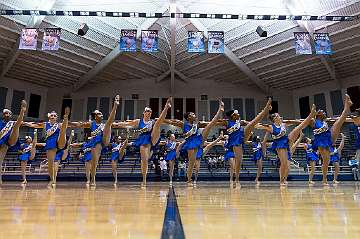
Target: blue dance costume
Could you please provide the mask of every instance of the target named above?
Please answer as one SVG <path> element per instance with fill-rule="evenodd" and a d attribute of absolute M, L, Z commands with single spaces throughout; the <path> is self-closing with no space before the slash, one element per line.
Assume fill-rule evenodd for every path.
<path fill-rule="evenodd" d="M 94 121 L 91 121 L 91 127 L 90 125 L 91 133 L 91 138 L 89 142 L 90 143 L 92 148 L 96 148 L 95 147 L 97 144 L 101 144 L 103 147 L 103 134 L 104 126 L 106 126 L 102 123 L 98 124 Z"/>
<path fill-rule="evenodd" d="M 241 121 L 239 120 L 234 121 L 232 120 L 228 120 L 226 129 L 228 136 L 229 134 L 228 142 L 226 147 L 229 149 L 231 149 L 235 146 L 239 146 L 243 145 L 244 141 L 244 129 L 241 125 Z"/>
<path fill-rule="evenodd" d="M 30 160 L 32 147 L 32 144 L 23 143 L 25 144 L 21 144 L 21 153 L 20 158 L 19 156 L 20 161 L 26 161 Z"/>
<path fill-rule="evenodd" d="M 262 146 L 260 142 L 254 142 L 252 143 L 253 155 L 252 160 L 255 161 L 257 161 L 263 159 L 263 157 Z"/>
<path fill-rule="evenodd" d="M 68 144 L 67 142 L 64 148 L 57 151 L 55 157 L 55 159 L 53 160 L 57 161 L 61 161 L 62 158 L 65 152 L 65 150 L 68 146 Z M 70 158 L 70 153 L 68 150 L 68 153 L 65 159 L 63 160 L 65 161 L 69 161 L 71 157 Z"/>
<path fill-rule="evenodd" d="M 198 125 L 196 123 L 192 125 L 187 121 L 184 121 L 183 128 L 184 138 L 185 136 L 185 142 L 182 147 L 182 150 L 188 150 L 195 149 L 200 147 L 202 143 L 202 137 L 199 131 Z"/>
<path fill-rule="evenodd" d="M 136 140 L 134 144 L 134 146 L 139 148 L 142 145 L 152 145 L 151 135 L 154 123 L 154 120 L 149 120 L 148 122 L 144 122 L 144 120 L 142 119 L 140 119 L 138 127 L 140 134 Z"/>
<path fill-rule="evenodd" d="M 91 161 L 91 151 L 92 147 L 91 142 L 85 142 L 82 146 L 82 154 L 83 152 L 81 159 L 80 157 L 80 161 L 85 162 Z"/>
<path fill-rule="evenodd" d="M 272 145 L 270 150 L 277 154 L 276 148 L 277 149 L 287 149 L 288 151 L 288 160 L 291 160 L 291 154 L 290 150 L 289 141 L 286 129 L 286 125 L 284 124 L 283 124 L 279 127 L 274 124 L 272 124 L 272 128 L 273 132 L 271 134 L 273 141 Z"/>
<path fill-rule="evenodd" d="M 0 146 L 4 144 L 8 145 L 8 140 L 12 131 L 13 127 L 15 123 L 15 121 L 7 121 L 1 120 L 0 123 Z"/>
<path fill-rule="evenodd" d="M 316 118 L 313 130 L 314 135 L 313 148 L 314 150 L 318 150 L 318 147 L 327 148 L 331 147 L 332 145 L 332 141 L 331 132 L 329 128 L 327 123 Z"/>
<path fill-rule="evenodd" d="M 120 143 L 120 144 L 113 143 L 111 147 L 111 161 L 114 161 L 119 160 L 119 162 L 122 162 L 124 159 L 124 155 L 120 160 L 119 158 L 120 152 L 119 152 L 122 147 L 124 143 Z"/>
<path fill-rule="evenodd" d="M 228 148 L 228 140 L 224 142 L 225 153 L 224 156 L 224 161 L 227 161 L 232 158 L 235 158 L 235 155 L 232 148 Z"/>
<path fill-rule="evenodd" d="M 176 142 L 172 141 L 168 141 L 166 145 L 166 149 L 167 153 L 165 157 L 166 162 L 167 161 L 170 161 L 176 159 Z"/>
<path fill-rule="evenodd" d="M 355 146 L 357 150 L 360 150 L 360 126 L 357 126 L 356 129 L 355 133 L 356 135 L 356 139 Z"/>
<path fill-rule="evenodd" d="M 306 144 L 306 157 L 308 162 L 311 161 L 318 161 L 319 159 L 319 158 L 316 152 L 314 152 L 313 147 L 311 144 Z"/>
<path fill-rule="evenodd" d="M 330 163 L 335 163 L 340 161 L 340 155 L 337 148 L 336 148 L 332 146 L 330 146 Z"/>
<path fill-rule="evenodd" d="M 60 130 L 59 123 L 56 123 L 52 125 L 51 126 L 50 122 L 46 122 L 45 125 L 46 135 L 45 142 L 46 142 L 45 146 L 45 150 L 57 149 L 58 148 L 58 144 L 57 141 L 59 137 L 60 133 Z"/>
<path fill-rule="evenodd" d="M 205 155 L 204 154 L 204 150 L 202 146 L 201 145 L 198 149 L 196 156 L 196 160 L 201 160 Z"/>

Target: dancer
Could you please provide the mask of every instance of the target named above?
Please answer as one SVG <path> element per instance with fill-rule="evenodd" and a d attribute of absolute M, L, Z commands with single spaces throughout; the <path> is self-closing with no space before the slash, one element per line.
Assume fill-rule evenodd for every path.
<path fill-rule="evenodd" d="M 18 117 L 16 121 L 11 121 L 12 112 L 10 110 L 6 109 L 3 110 L 2 120 L 0 122 L 0 186 L 2 183 L 2 167 L 3 161 L 5 158 L 8 148 L 15 145 L 18 140 L 19 134 L 19 129 L 22 123 L 24 115 L 27 109 L 27 105 L 26 101 L 22 100 L 21 102 L 21 106 L 20 111 Z"/>
<path fill-rule="evenodd" d="M 146 184 L 148 167 L 148 161 L 151 157 L 152 151 L 152 147 L 156 146 L 159 142 L 160 136 L 160 127 L 162 123 L 163 123 L 168 111 L 171 107 L 171 102 L 172 98 L 170 97 L 167 101 L 164 108 L 161 113 L 157 120 L 151 120 L 151 116 L 152 112 L 151 108 L 147 107 L 144 110 L 142 119 L 137 119 L 125 122 L 117 122 L 113 124 L 113 127 L 126 128 L 130 127 L 134 128 L 138 128 L 140 132 L 139 136 L 134 144 L 134 145 L 140 149 L 141 163 L 141 169 L 143 180 L 141 185 L 145 188 Z"/>
<path fill-rule="evenodd" d="M 192 176 L 194 167 L 196 162 L 197 154 L 199 147 L 202 147 L 202 142 L 207 138 L 209 131 L 212 127 L 216 125 L 217 121 L 224 109 L 224 104 L 220 100 L 219 104 L 219 108 L 217 112 L 212 120 L 209 124 L 202 122 L 198 122 L 196 115 L 192 112 L 188 112 L 184 114 L 185 121 L 177 120 L 164 120 L 164 122 L 183 129 L 183 133 L 184 135 L 185 141 L 181 149 L 187 151 L 189 163 L 187 174 L 187 183 L 192 185 Z M 204 128 L 203 132 L 204 133 L 200 134 L 199 128 Z"/>
<path fill-rule="evenodd" d="M 359 108 L 355 110 L 355 114 L 353 118 L 352 119 L 354 123 L 355 129 L 355 134 L 356 138 L 355 145 L 356 152 L 355 157 L 355 161 L 356 159 L 359 164 L 360 160 L 360 108 Z"/>
<path fill-rule="evenodd" d="M 328 119 L 327 120 L 326 114 L 323 110 L 319 110 L 316 115 L 311 124 L 311 126 L 313 129 L 314 137 L 313 146 L 314 150 L 318 150 L 321 156 L 322 160 L 322 168 L 323 178 L 322 182 L 324 186 L 328 185 L 327 177 L 330 158 L 330 147 L 332 146 L 339 134 L 342 126 L 345 121 L 347 116 L 350 111 L 350 108 L 353 104 L 349 96 L 346 93 L 344 103 L 344 108 L 342 113 L 340 117 L 336 119 L 335 123 L 333 125 L 330 129 L 327 123 Z"/>
<path fill-rule="evenodd" d="M 118 162 L 122 162 L 124 160 L 124 156 L 126 152 L 126 148 L 128 145 L 128 133 L 124 142 L 122 142 L 122 140 L 121 136 L 118 136 L 115 143 L 112 144 L 111 149 L 111 156 L 112 172 L 114 179 L 114 185 L 117 185 L 117 166 Z"/>
<path fill-rule="evenodd" d="M 311 145 L 312 141 L 310 138 L 305 138 L 306 142 L 303 146 L 303 147 L 306 152 L 307 163 L 310 165 L 309 178 L 309 185 L 314 185 L 315 183 L 313 180 L 313 175 L 314 177 L 316 163 L 319 161 L 319 157 L 317 153 L 313 150 L 312 143 Z"/>
<path fill-rule="evenodd" d="M 196 186 L 197 182 L 197 180 L 200 168 L 201 160 L 205 157 L 207 153 L 213 146 L 218 145 L 222 145 L 218 143 L 224 139 L 224 138 L 222 130 L 218 138 L 215 140 L 211 142 L 207 142 L 206 140 L 198 150 L 197 152 L 196 159 L 194 166 L 195 170 L 194 179 L 193 185 Z"/>
<path fill-rule="evenodd" d="M 65 145 L 63 149 L 58 149 L 58 152 L 57 150 L 56 155 L 54 161 L 54 180 L 53 184 L 56 185 L 57 177 L 58 172 L 60 163 L 61 162 L 65 161 L 65 160 L 70 158 L 70 156 L 69 151 L 71 146 L 72 140 L 74 136 L 74 130 L 72 130 L 68 140 Z"/>
<path fill-rule="evenodd" d="M 330 165 L 331 163 L 334 167 L 335 168 L 334 175 L 333 183 L 336 184 L 338 184 L 337 178 L 340 170 L 340 163 L 341 153 L 345 143 L 345 135 L 342 133 L 340 133 L 341 137 L 341 142 L 338 148 L 336 148 L 335 140 L 334 143 L 331 147 L 330 145 Z"/>
<path fill-rule="evenodd" d="M 173 177 L 175 162 L 175 160 L 179 154 L 180 147 L 183 145 L 179 142 L 176 142 L 176 138 L 174 134 L 171 134 L 168 141 L 165 144 L 166 150 L 166 154 L 165 159 L 169 164 L 169 177 L 170 179 L 169 186 L 172 186 L 173 181 Z"/>
<path fill-rule="evenodd" d="M 306 128 L 311 122 L 313 115 L 317 112 L 314 104 L 309 115 L 305 120 L 301 121 L 296 120 L 288 121 L 290 120 L 284 121 L 278 113 L 273 114 L 269 117 L 273 124 L 269 126 L 262 125 L 258 125 L 257 128 L 266 130 L 268 132 L 272 135 L 273 142 L 272 145 L 272 151 L 276 152 L 276 153 L 280 160 L 280 167 L 279 171 L 280 179 L 280 185 L 283 186 L 287 184 L 286 179 L 288 174 L 289 164 L 288 160 L 290 160 L 291 152 L 290 146 L 292 146 L 298 138 L 304 128 Z M 301 123 L 297 126 L 287 135 L 286 128 L 286 124 L 292 124 L 295 123 Z"/>
<path fill-rule="evenodd" d="M 38 123 L 30 122 L 24 122 L 23 125 L 33 128 L 42 128 L 46 129 L 45 148 L 48 161 L 48 171 L 50 179 L 48 186 L 56 186 L 55 172 L 55 168 L 54 163 L 57 151 L 64 148 L 66 144 L 66 131 L 68 124 L 68 117 L 70 113 L 70 108 L 66 107 L 62 123 L 58 123 L 58 114 L 54 111 L 48 114 L 48 122 L 42 122 Z"/>
<path fill-rule="evenodd" d="M 33 140 L 30 136 L 26 136 L 25 139 L 25 143 L 21 144 L 20 147 L 21 150 L 20 151 L 21 154 L 19 158 L 20 159 L 21 167 L 22 178 L 23 180 L 21 184 L 25 185 L 26 183 L 27 185 L 26 173 L 26 169 L 27 163 L 30 159 L 30 161 L 34 159 L 36 151 L 37 137 L 37 129 L 35 129 L 34 132 L 34 138 Z"/>
<path fill-rule="evenodd" d="M 92 155 L 91 156 L 92 146 L 91 137 L 89 137 L 87 142 L 73 144 L 73 147 L 78 146 L 82 147 L 81 148 L 79 155 L 79 157 L 80 161 L 85 163 L 86 184 L 88 187 L 90 184 L 90 180 L 91 180 L 90 176 Z"/>
<path fill-rule="evenodd" d="M 87 183 L 94 187 L 96 184 L 96 171 L 98 163 L 103 147 L 109 145 L 111 136 L 111 129 L 115 119 L 116 111 L 120 101 L 120 96 L 116 95 L 112 109 L 108 119 L 105 123 L 106 124 L 102 123 L 103 118 L 103 114 L 99 110 L 95 110 L 92 114 L 92 120 L 87 122 L 70 122 L 69 125 L 71 127 L 76 127 L 91 128 L 91 139 L 89 143 L 92 148 L 91 152 L 92 160 L 91 158 L 90 183 L 87 179 Z"/>
<path fill-rule="evenodd" d="M 226 113 L 229 119 L 220 121 L 220 125 L 225 126 L 228 134 L 229 135 L 228 142 L 226 147 L 234 152 L 235 158 L 235 182 L 240 188 L 240 172 L 243 155 L 243 144 L 247 141 L 249 137 L 251 132 L 254 128 L 263 118 L 267 116 L 269 112 L 272 108 L 271 104 L 272 100 L 269 98 L 266 105 L 262 111 L 250 122 L 249 121 L 245 127 L 242 126 L 242 122 L 240 120 L 240 116 L 237 110 L 232 110 Z"/>
<path fill-rule="evenodd" d="M 260 185 L 260 183 L 259 179 L 261 175 L 262 171 L 263 160 L 265 155 L 266 155 L 266 145 L 267 139 L 269 135 L 269 132 L 266 132 L 262 141 L 261 140 L 259 136 L 253 136 L 252 143 L 251 141 L 247 141 L 248 144 L 251 144 L 253 152 L 252 162 L 253 161 L 254 161 L 257 167 L 257 174 L 255 180 L 256 185 Z"/>

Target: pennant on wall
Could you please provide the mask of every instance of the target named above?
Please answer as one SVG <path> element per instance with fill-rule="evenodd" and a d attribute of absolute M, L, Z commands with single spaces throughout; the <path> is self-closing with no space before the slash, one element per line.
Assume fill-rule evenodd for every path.
<path fill-rule="evenodd" d="M 56 51 L 58 50 L 60 45 L 60 41 L 61 29 L 59 28 L 46 28 L 44 31 L 44 33 L 42 45 L 42 50 L 47 51 Z"/>
<path fill-rule="evenodd" d="M 188 34 L 188 52 L 191 53 L 200 53 L 205 52 L 205 46 L 204 37 L 204 33 L 200 31 L 189 31 Z"/>
<path fill-rule="evenodd" d="M 294 32 L 296 54 L 312 54 L 311 39 L 310 34 L 307 32 Z"/>
<path fill-rule="evenodd" d="M 129 52 L 136 52 L 136 40 L 137 30 L 127 30 L 123 29 L 122 31 L 121 29 L 121 34 L 119 46 L 120 46 L 120 51 Z"/>
<path fill-rule="evenodd" d="M 209 31 L 208 34 L 208 53 L 224 53 L 224 32 L 222 31 Z"/>
<path fill-rule="evenodd" d="M 26 29 L 22 29 L 19 44 L 19 49 L 32 50 L 36 50 L 37 46 L 37 44 L 38 30 L 33 28 L 24 28 Z"/>
<path fill-rule="evenodd" d="M 141 50 L 145 52 L 158 52 L 158 31 L 156 30 L 143 30 L 141 33 Z"/>
<path fill-rule="evenodd" d="M 314 33 L 314 37 L 315 47 L 316 54 L 321 54 L 328 55 L 332 54 L 331 43 L 328 33 Z"/>

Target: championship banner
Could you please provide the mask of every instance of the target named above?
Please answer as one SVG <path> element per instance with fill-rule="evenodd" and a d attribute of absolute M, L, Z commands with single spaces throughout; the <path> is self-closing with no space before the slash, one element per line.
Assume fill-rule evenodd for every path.
<path fill-rule="evenodd" d="M 188 52 L 191 53 L 200 53 L 205 52 L 205 46 L 204 37 L 204 33 L 200 31 L 189 31 L 188 34 Z"/>
<path fill-rule="evenodd" d="M 46 28 L 44 31 L 44 33 L 42 45 L 42 50 L 45 51 L 56 51 L 58 50 L 60 45 L 60 41 L 61 29 L 59 28 Z"/>
<path fill-rule="evenodd" d="M 294 32 L 296 54 L 312 54 L 311 39 L 310 34 L 307 32 Z"/>
<path fill-rule="evenodd" d="M 36 50 L 37 46 L 37 44 L 38 30 L 33 28 L 24 28 L 26 29 L 22 29 L 19 44 L 19 49 L 32 50 Z"/>
<path fill-rule="evenodd" d="M 142 31 L 141 32 L 141 50 L 145 52 L 158 52 L 158 31 L 156 30 L 144 30 Z"/>
<path fill-rule="evenodd" d="M 121 34 L 119 46 L 120 46 L 120 51 L 127 52 L 136 52 L 136 42 L 137 30 L 127 30 L 123 29 L 122 31 L 121 29 Z"/>
<path fill-rule="evenodd" d="M 208 34 L 208 53 L 224 53 L 224 32 L 222 31 L 209 31 Z"/>
<path fill-rule="evenodd" d="M 328 33 L 314 33 L 314 37 L 315 47 L 316 54 L 323 55 L 328 55 L 332 54 L 331 43 Z"/>

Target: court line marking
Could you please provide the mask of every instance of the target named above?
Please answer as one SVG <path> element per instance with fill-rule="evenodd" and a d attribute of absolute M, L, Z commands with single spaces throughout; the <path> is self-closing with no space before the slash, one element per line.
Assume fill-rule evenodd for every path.
<path fill-rule="evenodd" d="M 161 237 L 161 239 L 185 239 L 185 235 L 182 222 L 181 221 L 180 213 L 178 208 L 175 191 L 173 187 L 170 187 L 169 189 L 167 201 L 167 205 L 165 213 L 162 232 Z"/>

